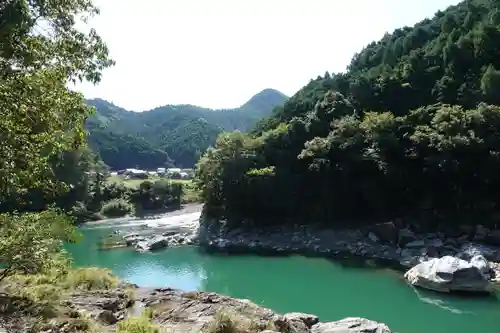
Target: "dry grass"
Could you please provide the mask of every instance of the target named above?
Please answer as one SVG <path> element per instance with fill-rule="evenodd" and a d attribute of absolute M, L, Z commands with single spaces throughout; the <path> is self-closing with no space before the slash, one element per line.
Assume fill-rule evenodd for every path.
<path fill-rule="evenodd" d="M 271 321 L 263 325 L 260 321 L 255 318 L 249 318 L 228 309 L 220 309 L 209 323 L 202 328 L 202 333 L 256 333 L 268 329 L 274 329 L 274 325 Z"/>
<path fill-rule="evenodd" d="M 94 268 L 84 268 L 67 271 L 63 273 L 51 272 L 29 275 L 22 274 L 10 276 L 2 282 L 1 289 L 6 292 L 4 299 L 0 304 L 0 313 L 7 315 L 19 315 L 29 318 L 36 318 L 40 319 L 34 324 L 35 329 L 41 325 L 64 325 L 74 327 L 76 331 L 86 331 L 78 327 L 86 327 L 87 332 L 95 332 L 97 326 L 92 323 L 84 324 L 90 320 L 73 313 L 69 312 L 63 301 L 65 296 L 77 290 L 108 290 L 116 287 L 119 281 L 109 270 Z"/>
<path fill-rule="evenodd" d="M 112 274 L 110 270 L 99 268 L 92 267 L 88 268 L 84 268 L 71 270 L 63 281 L 63 284 L 66 289 L 93 290 L 108 290 L 116 287 L 119 281 L 119 279 Z"/>
<path fill-rule="evenodd" d="M 152 310 L 146 309 L 140 316 L 136 317 L 131 317 L 118 323 L 116 333 L 160 333 L 160 327 L 156 325 L 151 322 L 152 314 Z"/>

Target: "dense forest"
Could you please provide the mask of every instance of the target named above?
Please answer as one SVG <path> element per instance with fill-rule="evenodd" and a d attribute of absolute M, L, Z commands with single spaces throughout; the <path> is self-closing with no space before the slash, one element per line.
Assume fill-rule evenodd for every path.
<path fill-rule="evenodd" d="M 193 167 L 196 162 L 209 146 L 213 145 L 217 136 L 222 132 L 236 130 L 246 131 L 254 125 L 263 117 L 270 114 L 274 107 L 283 105 L 287 97 L 278 91 L 270 89 L 265 89 L 254 96 L 239 108 L 223 110 L 213 110 L 190 105 L 169 105 L 142 112 L 127 111 L 101 99 L 87 100 L 88 104 L 96 108 L 96 114 L 88 119 L 86 123 L 86 128 L 89 133 L 88 139 L 90 145 L 106 164 L 113 169 L 119 169 L 135 167 L 150 169 L 165 166 Z"/>
<path fill-rule="evenodd" d="M 368 45 L 354 56 L 346 72 L 321 76 L 311 81 L 270 116 L 264 119 L 248 134 L 236 132 L 220 135 L 214 148 L 210 148 L 197 164 L 197 174 L 207 206 L 207 213 L 241 224 L 242 216 L 253 223 L 322 222 L 332 226 L 351 225 L 401 217 L 432 221 L 498 223 L 500 206 L 500 97 L 500 2 L 492 0 L 468 0 L 439 12 L 412 27 L 401 28 Z"/>

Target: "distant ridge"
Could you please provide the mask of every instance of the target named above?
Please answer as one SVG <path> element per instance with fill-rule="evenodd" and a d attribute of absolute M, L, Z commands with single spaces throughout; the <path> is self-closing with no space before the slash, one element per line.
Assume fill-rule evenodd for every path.
<path fill-rule="evenodd" d="M 119 107 L 110 102 L 99 98 L 86 100 L 88 104 L 96 108 L 96 114 L 89 118 L 86 125 L 90 145 L 112 169 L 118 169 L 130 167 L 153 168 L 176 165 L 182 167 L 192 167 L 208 147 L 214 143 L 217 136 L 223 131 L 230 131 L 234 130 L 247 131 L 261 119 L 270 114 L 274 108 L 283 104 L 289 98 L 279 91 L 272 89 L 265 89 L 253 96 L 240 107 L 232 109 L 210 109 L 188 104 L 178 105 L 166 105 L 143 112 L 134 112 Z"/>

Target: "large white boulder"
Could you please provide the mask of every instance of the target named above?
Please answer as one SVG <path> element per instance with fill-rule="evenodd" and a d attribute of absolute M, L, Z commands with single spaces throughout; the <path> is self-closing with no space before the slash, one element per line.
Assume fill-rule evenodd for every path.
<path fill-rule="evenodd" d="M 349 318 L 345 318 L 341 320 L 332 322 L 319 323 L 312 326 L 311 331 L 313 333 L 362 333 L 366 332 L 375 333 L 390 333 L 392 332 L 387 325 L 363 318 L 351 317 Z"/>
<path fill-rule="evenodd" d="M 420 263 L 405 273 L 405 278 L 410 285 L 417 286 L 427 289 L 443 292 L 461 291 L 480 292 L 490 292 L 490 286 L 488 280 L 481 272 L 482 268 L 478 267 L 473 264 L 461 259 L 450 256 L 432 259 L 428 261 Z"/>

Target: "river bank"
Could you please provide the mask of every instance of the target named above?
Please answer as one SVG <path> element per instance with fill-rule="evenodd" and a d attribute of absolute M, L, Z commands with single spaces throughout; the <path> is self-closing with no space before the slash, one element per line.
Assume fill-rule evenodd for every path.
<path fill-rule="evenodd" d="M 220 227 L 220 223 L 202 216 L 202 204 L 190 204 L 179 210 L 151 219 L 127 221 L 124 225 L 131 224 L 137 227 L 119 236 L 122 245 L 134 247 L 141 252 L 153 251 L 162 248 L 181 245 L 198 245 L 208 252 L 218 252 L 236 254 L 251 253 L 261 255 L 288 255 L 292 254 L 339 259 L 350 257 L 374 261 L 378 264 L 401 270 L 406 270 L 431 259 L 450 256 L 469 261 L 476 256 L 482 256 L 488 261 L 491 268 L 490 281 L 500 282 L 500 234 L 498 230 L 490 230 L 480 225 L 473 227 L 466 226 L 453 230 L 453 234 L 442 232 L 417 232 L 409 225 L 396 224 L 392 222 L 382 223 L 369 227 L 358 229 L 331 230 L 305 226 L 264 228 L 253 230 L 234 229 L 230 231 Z M 93 221 L 90 226 L 103 225 Z"/>
<path fill-rule="evenodd" d="M 200 246 L 172 246 L 141 254 L 133 248 L 127 248 L 108 251 L 98 251 L 97 240 L 117 230 L 123 230 L 123 234 L 127 234 L 128 226 L 122 229 L 119 222 L 101 227 L 82 228 L 83 238 L 80 243 L 68 245 L 67 249 L 73 258 L 75 267 L 97 266 L 111 269 L 113 273 L 127 281 L 148 288 L 170 287 L 186 291 L 213 292 L 241 299 L 248 299 L 257 304 L 278 313 L 297 311 L 316 314 L 324 321 L 336 321 L 346 317 L 362 317 L 385 323 L 396 332 L 403 333 L 419 332 L 438 333 L 466 333 L 478 330 L 487 333 L 495 333 L 499 326 L 500 301 L 494 296 L 486 297 L 466 297 L 439 293 L 413 288 L 404 281 L 402 274 L 366 259 L 354 260 L 349 255 L 346 260 L 306 257 L 299 255 L 253 255 L 248 251 L 242 255 L 233 255 L 223 251 L 210 252 Z M 415 318 L 426 318 L 426 320 L 415 321 Z"/>
<path fill-rule="evenodd" d="M 61 302 L 61 315 L 39 328 L 38 332 L 53 333 L 86 332 L 90 326 L 99 332 L 115 332 L 120 323 L 128 318 L 139 316 L 147 311 L 151 323 L 156 326 L 159 332 L 174 332 L 179 333 L 198 332 L 215 333 L 219 332 L 236 333 L 242 332 L 249 333 L 327 333 L 332 332 L 355 333 L 363 332 L 384 333 L 393 332 L 384 324 L 361 318 L 347 318 L 337 321 L 323 322 L 314 314 L 295 313 L 280 314 L 259 306 L 248 300 L 234 298 L 210 292 L 186 292 L 170 288 L 142 288 L 124 285 L 123 287 L 110 290 L 78 291 L 67 294 Z M 0 332 L 29 332 L 35 318 L 27 316 L 0 316 Z M 9 301 L 8 295 L 1 295 L 0 302 Z"/>
<path fill-rule="evenodd" d="M 490 230 L 482 226 L 457 228 L 452 235 L 448 233 L 438 232 L 417 233 L 408 226 L 397 225 L 393 222 L 381 223 L 373 226 L 360 229 L 348 229 L 338 230 L 324 229 L 299 225 L 293 228 L 282 228 L 278 227 L 249 230 L 238 229 L 234 230 L 224 230 L 217 221 L 201 217 L 198 233 L 197 242 L 208 251 L 215 252 L 238 253 L 252 253 L 264 255 L 283 255 L 296 254 L 334 258 L 354 257 L 373 260 L 382 265 L 390 266 L 399 270 L 405 270 L 432 259 L 447 256 L 455 257 L 469 261 L 476 256 L 482 256 L 488 260 L 491 271 L 490 281 L 500 282 L 500 234 L 498 230 Z"/>

